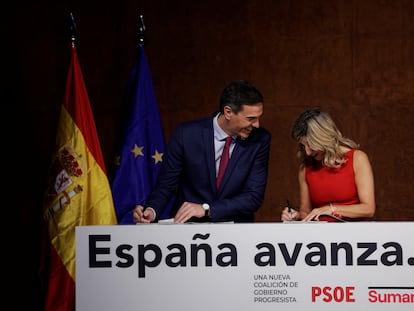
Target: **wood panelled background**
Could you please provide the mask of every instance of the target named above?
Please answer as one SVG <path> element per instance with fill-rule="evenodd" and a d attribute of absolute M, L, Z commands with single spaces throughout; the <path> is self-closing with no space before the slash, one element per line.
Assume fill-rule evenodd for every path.
<path fill-rule="evenodd" d="M 6 196 L 13 195 L 5 209 L 12 210 L 13 219 L 17 219 L 19 231 L 27 238 L 18 240 L 9 251 L 15 252 L 23 282 L 15 287 L 29 294 L 29 298 L 18 302 L 32 310 L 40 306 L 41 298 L 36 274 L 40 244 L 41 201 L 48 167 L 54 144 L 57 123 L 69 62 L 69 12 L 73 12 L 78 28 L 78 55 L 88 91 L 108 171 L 110 176 L 115 146 L 118 140 L 124 90 L 137 50 L 139 15 L 143 13 L 146 26 L 145 48 L 152 74 L 162 120 L 167 139 L 178 122 L 208 115 L 217 109 L 220 92 L 227 83 L 235 79 L 250 79 L 262 92 L 266 101 L 262 123 L 272 134 L 270 173 L 265 201 L 257 216 L 259 222 L 278 222 L 287 197 L 294 205 L 298 205 L 296 144 L 290 137 L 290 126 L 297 115 L 305 109 L 319 105 L 330 112 L 344 134 L 356 140 L 371 158 L 375 176 L 378 221 L 393 221 L 414 220 L 414 160 L 414 1 L 408 0 L 199 0 L 123 0 L 119 1 L 93 0 L 27 1 L 11 4 L 13 9 L 3 12 L 2 49 L 6 56 L 3 60 L 3 74 L 6 78 L 3 104 L 4 144 L 2 149 L 8 183 Z"/>

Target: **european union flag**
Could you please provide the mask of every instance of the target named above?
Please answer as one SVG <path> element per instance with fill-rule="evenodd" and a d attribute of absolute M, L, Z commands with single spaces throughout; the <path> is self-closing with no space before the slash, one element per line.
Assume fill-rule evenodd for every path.
<path fill-rule="evenodd" d="M 156 98 L 152 82 L 152 79 L 143 44 L 139 48 L 139 55 L 133 67 L 127 87 L 126 104 L 129 110 L 128 117 L 126 121 L 120 153 L 117 159 L 117 167 L 115 168 L 112 189 L 114 204 L 119 224 L 133 224 L 132 212 L 136 204 L 143 204 L 155 184 L 159 169 L 162 162 L 165 146 L 165 141 Z"/>

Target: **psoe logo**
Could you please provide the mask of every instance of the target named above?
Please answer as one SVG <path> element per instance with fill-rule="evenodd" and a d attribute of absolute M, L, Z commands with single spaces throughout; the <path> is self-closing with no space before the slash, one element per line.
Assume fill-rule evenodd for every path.
<path fill-rule="evenodd" d="M 336 302 L 338 303 L 343 302 L 355 302 L 354 294 L 355 286 L 338 286 L 334 287 L 328 286 L 321 287 L 317 286 L 313 286 L 311 289 L 312 302 L 323 302 L 327 303 Z"/>

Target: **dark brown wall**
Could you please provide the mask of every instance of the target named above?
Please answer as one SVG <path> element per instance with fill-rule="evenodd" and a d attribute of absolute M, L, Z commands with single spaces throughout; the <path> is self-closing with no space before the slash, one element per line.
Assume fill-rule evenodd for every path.
<path fill-rule="evenodd" d="M 162 119 L 167 139 L 178 122 L 208 115 L 217 108 L 219 95 L 225 84 L 234 79 L 248 79 L 258 86 L 265 98 L 265 113 L 261 124 L 272 132 L 270 171 L 265 202 L 258 214 L 258 222 L 279 222 L 280 212 L 287 197 L 297 206 L 298 200 L 295 151 L 297 145 L 289 136 L 291 123 L 301 110 L 315 106 L 322 106 L 332 114 L 344 134 L 359 142 L 371 159 L 375 175 L 377 208 L 376 220 L 414 220 L 414 192 L 412 188 L 414 173 L 413 117 L 414 113 L 414 0 L 319 1 L 297 0 L 200 0 L 58 1 L 22 1 L 6 14 L 2 47 L 7 54 L 4 65 L 6 76 L 4 107 L 9 109 L 3 120 L 13 124 L 2 132 L 7 135 L 3 149 L 12 199 L 10 204 L 27 240 L 14 245 L 24 252 L 19 258 L 27 265 L 26 254 L 38 255 L 42 195 L 48 166 L 54 143 L 57 121 L 69 63 L 68 15 L 73 11 L 78 27 L 78 53 L 108 170 L 112 168 L 112 157 L 119 134 L 122 96 L 137 50 L 138 16 L 143 13 L 147 28 L 146 51 L 152 73 Z M 22 271 L 33 278 L 26 286 L 38 303 L 40 294 L 30 286 L 36 282 L 32 272 L 37 263 L 37 258 Z"/>

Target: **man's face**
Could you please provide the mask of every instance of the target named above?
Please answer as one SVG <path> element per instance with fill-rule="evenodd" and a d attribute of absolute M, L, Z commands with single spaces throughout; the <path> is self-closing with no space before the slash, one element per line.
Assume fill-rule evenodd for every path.
<path fill-rule="evenodd" d="M 247 138 L 250 134 L 253 128 L 257 128 L 260 126 L 259 119 L 263 113 L 263 105 L 243 105 L 242 110 L 235 114 L 229 106 L 226 106 L 225 109 L 228 114 L 229 118 L 229 127 L 232 135 L 236 135 L 242 138 Z"/>

